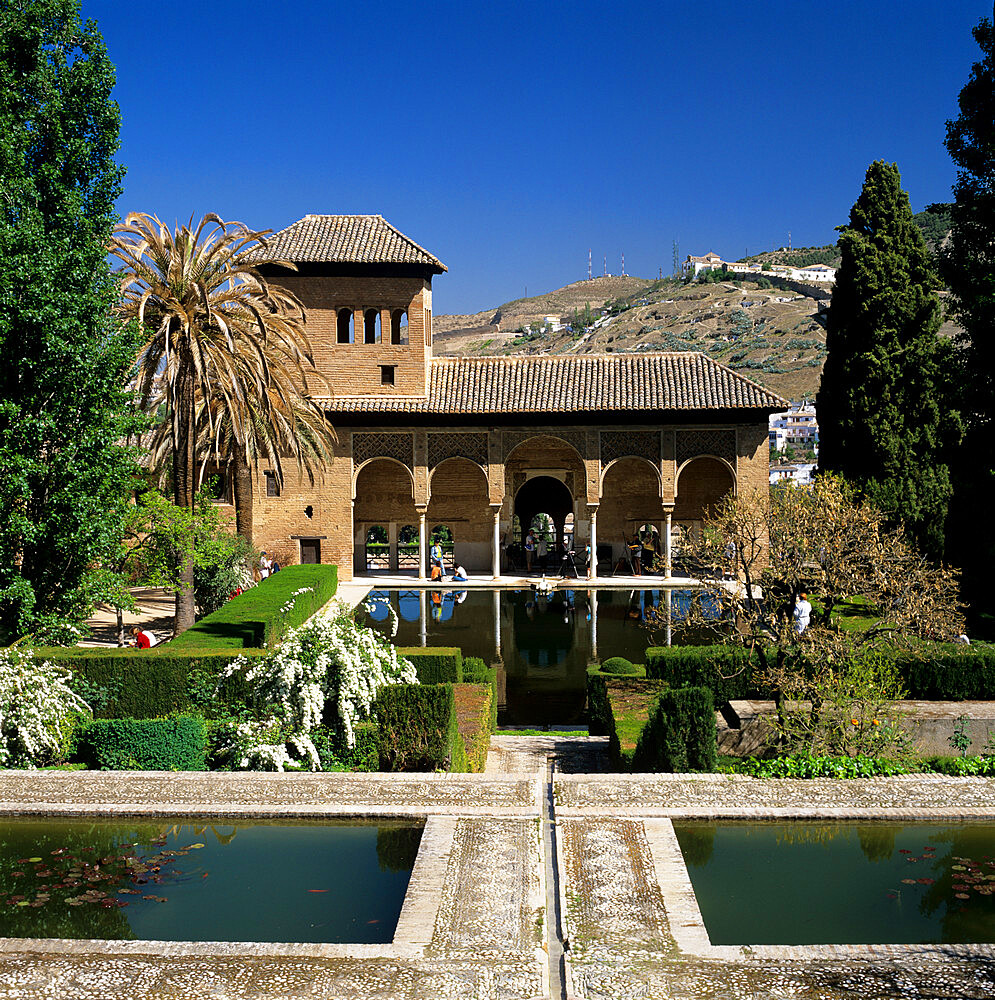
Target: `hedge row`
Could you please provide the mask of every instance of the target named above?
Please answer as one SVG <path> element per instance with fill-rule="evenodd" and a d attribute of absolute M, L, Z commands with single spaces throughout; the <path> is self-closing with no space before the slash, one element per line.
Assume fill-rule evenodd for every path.
<path fill-rule="evenodd" d="M 492 690 L 488 684 L 459 684 L 454 687 L 454 705 L 459 736 L 464 745 L 467 765 L 466 770 L 473 773 L 480 773 L 484 771 L 493 727 L 491 723 L 491 706 L 493 702 Z"/>
<path fill-rule="evenodd" d="M 717 746 L 714 704 L 711 692 L 707 687 L 696 686 L 664 690 L 659 696 L 640 735 L 633 754 L 631 771 L 681 773 L 696 771 L 714 772 L 717 764 Z"/>
<path fill-rule="evenodd" d="M 937 644 L 915 652 L 896 652 L 894 658 L 910 698 L 928 700 L 995 700 L 995 647 L 973 649 L 951 644 Z M 677 647 L 652 647 L 646 650 L 646 676 L 669 681 L 671 687 L 702 686 L 709 688 L 717 705 L 732 700 L 766 696 L 755 679 L 760 654 L 756 653 L 751 657 L 745 649 L 736 646 L 713 645 Z"/>
<path fill-rule="evenodd" d="M 409 659 L 415 667 L 419 683 L 424 685 L 447 684 L 463 683 L 464 662 L 460 647 L 398 647 L 397 656 Z"/>
<path fill-rule="evenodd" d="M 381 769 L 388 771 L 466 771 L 466 751 L 459 733 L 455 707 L 454 684 L 419 685 L 390 685 L 380 690 L 372 707 L 379 732 Z"/>
<path fill-rule="evenodd" d="M 289 565 L 228 602 L 217 611 L 205 617 L 184 633 L 163 646 L 172 652 L 185 651 L 229 651 L 273 646 L 280 641 L 287 631 L 302 624 L 335 596 L 337 588 L 337 567 L 333 565 Z M 291 601 L 292 605 L 287 611 L 281 610 Z M 156 653 L 161 647 L 153 647 L 152 654 Z M 307 590 L 295 596 L 295 591 Z"/>
<path fill-rule="evenodd" d="M 204 719 L 194 716 L 177 716 L 170 718 L 134 719 L 130 718 L 95 720 L 85 727 L 80 736 L 78 750 L 79 758 L 91 767 L 106 770 L 204 770 L 207 745 L 207 729 Z"/>
<path fill-rule="evenodd" d="M 483 659 L 476 657 L 467 657 L 463 662 L 462 681 L 469 684 L 483 684 L 489 686 L 491 690 L 489 721 L 491 733 L 497 728 L 497 709 L 498 703 L 497 680 L 497 671 L 495 667 L 488 666 Z"/>

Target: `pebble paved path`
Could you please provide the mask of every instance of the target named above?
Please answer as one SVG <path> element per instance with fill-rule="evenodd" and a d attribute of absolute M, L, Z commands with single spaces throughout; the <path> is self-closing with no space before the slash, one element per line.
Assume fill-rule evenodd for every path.
<path fill-rule="evenodd" d="M 758 1000 L 762 998 L 852 1000 L 995 997 L 995 948 L 842 948 L 762 950 L 711 948 L 688 915 L 688 899 L 673 887 L 684 861 L 668 854 L 669 816 L 888 816 L 995 816 L 995 779 L 900 778 L 833 782 L 767 781 L 710 776 L 608 775 L 596 771 L 604 765 L 604 741 L 569 741 L 552 734 L 542 737 L 496 737 L 486 775 L 293 775 L 0 772 L 0 813 L 61 812 L 229 815 L 402 815 L 426 817 L 426 831 L 394 944 L 379 946 L 272 946 L 18 941 L 0 939 L 0 1000 L 104 1000 L 191 1000 L 317 998 L 524 1000 L 552 996 L 582 1000 Z M 550 789 L 553 793 L 555 864 L 544 861 L 541 820 Z M 546 954 L 553 934 L 565 944 L 565 978 L 550 977 Z M 558 894 L 563 926 L 550 926 L 549 892 Z"/>

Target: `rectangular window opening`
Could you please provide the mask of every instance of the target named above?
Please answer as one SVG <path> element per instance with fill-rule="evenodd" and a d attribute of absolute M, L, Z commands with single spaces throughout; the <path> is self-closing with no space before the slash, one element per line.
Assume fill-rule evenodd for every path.
<path fill-rule="evenodd" d="M 380 365 L 381 381 L 381 385 L 395 385 L 395 380 L 396 366 L 392 365 Z"/>
<path fill-rule="evenodd" d="M 264 473 L 266 481 L 266 497 L 280 497 L 280 492 L 279 483 L 275 474 L 269 470 Z"/>

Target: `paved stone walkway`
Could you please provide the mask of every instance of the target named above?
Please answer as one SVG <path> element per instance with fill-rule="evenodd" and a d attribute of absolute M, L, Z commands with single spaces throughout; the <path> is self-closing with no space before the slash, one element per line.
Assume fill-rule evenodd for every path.
<path fill-rule="evenodd" d="M 323 998 L 523 1000 L 552 995 L 545 949 L 558 930 L 566 949 L 566 995 L 581 1000 L 688 1000 L 968 998 L 995 997 L 995 948 L 989 946 L 760 948 L 711 947 L 697 911 L 667 817 L 699 815 L 752 818 L 788 815 L 845 817 L 984 816 L 995 821 L 995 780 L 912 777 L 831 782 L 772 781 L 716 776 L 621 775 L 562 773 L 567 765 L 600 760 L 601 741 L 572 741 L 550 734 L 529 745 L 526 737 L 496 737 L 492 773 L 481 775 L 310 775 L 0 772 L 0 815 L 36 812 L 225 816 L 274 815 L 319 817 L 397 815 L 426 817 L 425 832 L 394 941 L 388 945 L 272 945 L 0 940 L 0 1000 L 124 998 L 130 1000 Z M 546 758 L 556 758 L 552 783 L 555 802 L 555 864 L 543 863 L 540 818 L 549 787 Z M 557 894 L 563 927 L 551 927 L 546 885 Z M 501 764 L 530 764 L 526 772 L 500 772 Z"/>

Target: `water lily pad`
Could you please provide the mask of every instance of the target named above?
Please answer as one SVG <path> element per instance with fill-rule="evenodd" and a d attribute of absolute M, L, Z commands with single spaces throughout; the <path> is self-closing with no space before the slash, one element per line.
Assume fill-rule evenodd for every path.
<path fill-rule="evenodd" d="M 962 865 L 951 865 L 951 869 L 955 871 L 967 871 L 966 867 Z"/>
<path fill-rule="evenodd" d="M 916 879 L 907 878 L 900 881 L 904 884 L 911 885 L 916 885 Z"/>
<path fill-rule="evenodd" d="M 968 899 L 970 898 L 968 894 L 966 893 L 956 893 L 954 898 L 961 899 Z"/>
<path fill-rule="evenodd" d="M 206 846 L 204 843 L 194 843 L 196 844 L 189 845 L 189 849 L 200 849 Z"/>

